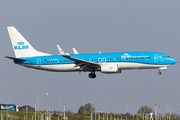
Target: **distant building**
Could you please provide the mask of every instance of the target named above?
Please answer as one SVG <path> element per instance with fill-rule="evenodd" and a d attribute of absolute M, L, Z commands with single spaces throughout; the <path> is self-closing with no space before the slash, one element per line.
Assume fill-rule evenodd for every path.
<path fill-rule="evenodd" d="M 36 110 L 32 107 L 28 105 L 24 105 L 26 106 L 19 107 L 19 111 L 33 111 Z"/>

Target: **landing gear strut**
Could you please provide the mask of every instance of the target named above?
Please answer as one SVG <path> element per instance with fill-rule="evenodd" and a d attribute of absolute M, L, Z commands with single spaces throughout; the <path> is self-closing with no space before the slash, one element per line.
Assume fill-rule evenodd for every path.
<path fill-rule="evenodd" d="M 91 72 L 88 76 L 90 77 L 88 78 L 96 78 L 96 75 L 94 70 L 92 71 Z"/>

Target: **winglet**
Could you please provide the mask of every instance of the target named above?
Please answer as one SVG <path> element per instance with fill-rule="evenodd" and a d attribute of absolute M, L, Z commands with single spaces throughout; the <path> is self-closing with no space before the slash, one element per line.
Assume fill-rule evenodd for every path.
<path fill-rule="evenodd" d="M 73 49 L 72 47 L 74 54 L 79 54 L 74 47 Z"/>
<path fill-rule="evenodd" d="M 65 56 L 67 55 L 65 53 L 59 45 L 57 45 L 57 47 L 60 53 L 60 55 Z"/>

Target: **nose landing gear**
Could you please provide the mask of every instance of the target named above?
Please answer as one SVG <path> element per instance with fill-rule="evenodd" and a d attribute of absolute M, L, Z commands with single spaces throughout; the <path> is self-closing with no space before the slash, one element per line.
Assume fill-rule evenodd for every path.
<path fill-rule="evenodd" d="M 96 78 L 96 76 L 95 71 L 90 71 L 92 72 L 88 75 L 89 77 L 90 78 Z"/>
<path fill-rule="evenodd" d="M 162 73 L 159 69 L 158 75 L 161 75 Z"/>

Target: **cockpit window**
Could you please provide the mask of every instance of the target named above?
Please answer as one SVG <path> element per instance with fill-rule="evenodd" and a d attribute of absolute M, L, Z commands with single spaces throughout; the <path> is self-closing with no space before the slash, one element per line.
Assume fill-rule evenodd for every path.
<path fill-rule="evenodd" d="M 163 56 L 163 58 L 169 58 L 171 56 Z"/>

